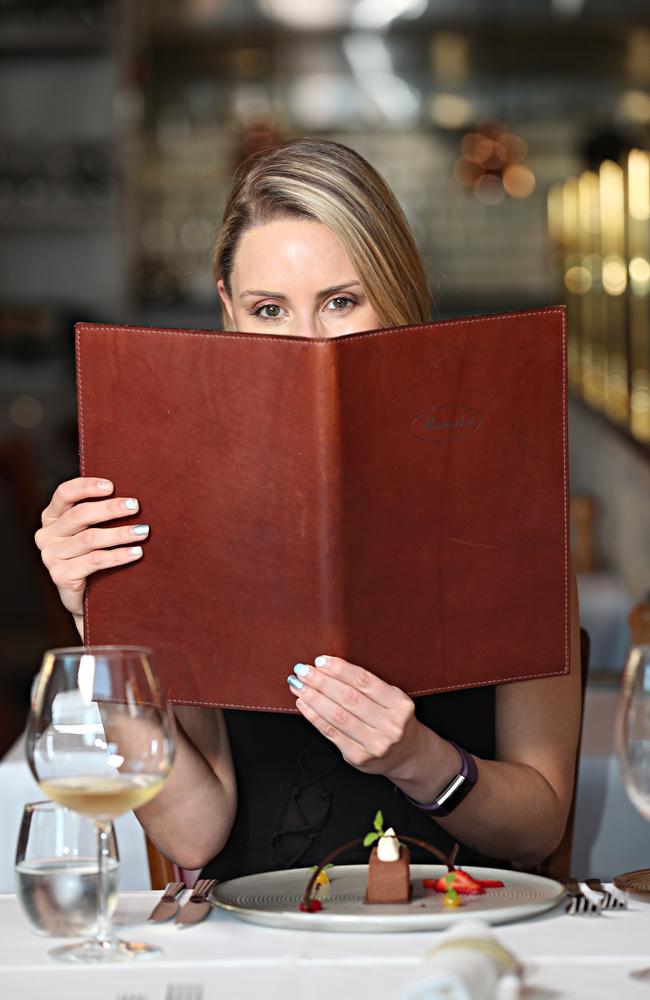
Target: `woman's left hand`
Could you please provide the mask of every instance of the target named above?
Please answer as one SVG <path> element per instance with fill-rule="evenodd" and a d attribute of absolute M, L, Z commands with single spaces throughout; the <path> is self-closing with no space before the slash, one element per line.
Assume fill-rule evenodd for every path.
<path fill-rule="evenodd" d="M 338 747 L 346 761 L 363 772 L 381 774 L 394 780 L 409 779 L 415 768 L 422 736 L 427 730 L 415 717 L 413 700 L 398 688 L 385 682 L 364 668 L 337 657 L 316 657 L 315 664 L 297 664 L 289 684 L 291 690 L 297 697 L 296 706 L 305 718 Z"/>

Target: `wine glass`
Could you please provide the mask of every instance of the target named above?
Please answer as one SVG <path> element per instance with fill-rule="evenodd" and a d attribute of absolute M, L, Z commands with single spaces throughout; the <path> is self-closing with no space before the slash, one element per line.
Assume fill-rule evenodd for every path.
<path fill-rule="evenodd" d="M 650 645 L 634 645 L 630 650 L 625 667 L 617 707 L 615 727 L 616 742 L 622 778 L 626 792 L 632 803 L 645 819 L 650 820 Z M 638 872 L 632 872 L 617 876 L 616 882 L 628 889 L 645 893 L 650 892 L 650 871 L 645 870 Z M 634 978 L 650 980 L 650 967 L 630 973 Z"/>
<path fill-rule="evenodd" d="M 26 750 L 28 762 L 39 786 L 49 798 L 95 820 L 97 832 L 98 906 L 97 929 L 91 939 L 54 949 L 50 954 L 61 961 L 100 962 L 149 957 L 160 953 L 158 948 L 143 943 L 118 940 L 113 936 L 107 908 L 108 880 L 104 862 L 107 855 L 111 820 L 123 812 L 140 807 L 160 792 L 172 766 L 175 748 L 173 713 L 158 683 L 151 650 L 134 646 L 85 646 L 46 651 L 35 687 L 27 729 Z"/>

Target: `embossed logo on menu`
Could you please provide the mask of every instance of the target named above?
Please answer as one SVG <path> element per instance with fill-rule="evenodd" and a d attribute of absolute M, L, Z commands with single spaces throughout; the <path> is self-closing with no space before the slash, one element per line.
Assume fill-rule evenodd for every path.
<path fill-rule="evenodd" d="M 478 430 L 482 422 L 482 416 L 476 409 L 460 404 L 437 404 L 414 419 L 411 429 L 414 436 L 427 441 L 439 441 L 468 436 Z"/>

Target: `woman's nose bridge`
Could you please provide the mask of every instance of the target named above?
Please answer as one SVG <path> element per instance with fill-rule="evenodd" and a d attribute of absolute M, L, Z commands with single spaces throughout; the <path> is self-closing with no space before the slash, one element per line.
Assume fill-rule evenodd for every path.
<path fill-rule="evenodd" d="M 295 336 L 313 339 L 322 337 L 324 335 L 321 329 L 316 316 L 310 311 L 305 310 L 295 314 L 291 332 Z"/>

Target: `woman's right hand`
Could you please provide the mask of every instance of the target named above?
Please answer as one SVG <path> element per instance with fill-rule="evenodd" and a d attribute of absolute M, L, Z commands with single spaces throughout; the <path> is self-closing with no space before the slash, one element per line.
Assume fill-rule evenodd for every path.
<path fill-rule="evenodd" d="M 57 487 L 49 504 L 42 513 L 42 527 L 35 532 L 35 541 L 65 608 L 78 619 L 83 615 L 83 599 L 87 577 L 98 570 L 134 562 L 142 556 L 142 549 L 139 543 L 148 537 L 148 525 L 132 525 L 102 528 L 95 525 L 132 514 L 140 508 L 136 498 L 106 498 L 114 489 L 112 482 L 95 478 L 81 477 L 64 482 Z"/>

